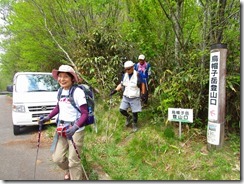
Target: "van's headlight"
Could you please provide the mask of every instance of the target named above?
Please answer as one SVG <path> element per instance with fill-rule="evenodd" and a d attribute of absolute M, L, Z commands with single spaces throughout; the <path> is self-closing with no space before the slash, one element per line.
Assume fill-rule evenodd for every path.
<path fill-rule="evenodd" d="M 25 111 L 25 106 L 23 105 L 13 105 L 13 111 L 18 112 L 20 112 L 24 113 Z"/>

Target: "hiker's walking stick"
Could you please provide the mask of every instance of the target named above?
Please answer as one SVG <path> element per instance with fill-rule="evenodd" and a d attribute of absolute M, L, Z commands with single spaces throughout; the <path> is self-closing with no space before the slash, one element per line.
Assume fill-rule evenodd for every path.
<path fill-rule="evenodd" d="M 81 158 L 78 151 L 75 143 L 72 137 L 71 140 L 71 141 L 75 150 L 80 161 L 81 161 Z M 82 162 L 81 164 L 82 168 L 84 173 L 87 180 L 89 180 L 89 179 L 84 168 Z"/>
<path fill-rule="evenodd" d="M 37 152 L 35 162 L 34 175 L 34 179 L 35 181 L 36 167 L 36 166 L 38 155 L 40 143 L 41 132 L 42 126 L 43 125 L 39 124 L 38 135 L 37 149 Z"/>

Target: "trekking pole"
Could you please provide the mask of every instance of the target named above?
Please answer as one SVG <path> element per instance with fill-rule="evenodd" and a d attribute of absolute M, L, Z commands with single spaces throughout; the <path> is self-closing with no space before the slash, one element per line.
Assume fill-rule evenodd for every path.
<path fill-rule="evenodd" d="M 75 150 L 80 161 L 81 161 L 81 158 L 78 151 L 75 143 L 72 137 L 71 140 L 71 141 Z M 84 173 L 87 180 L 89 180 L 89 179 L 85 170 L 82 163 L 81 164 L 82 168 Z"/>
<path fill-rule="evenodd" d="M 106 130 L 106 143 L 108 140 L 108 132 L 109 126 L 109 122 L 107 119 Z M 111 110 L 112 102 L 112 96 L 111 94 L 109 101 L 109 112 Z"/>
<path fill-rule="evenodd" d="M 145 77 L 146 89 L 148 93 L 148 82 L 146 78 Z"/>
<path fill-rule="evenodd" d="M 149 95 L 149 89 L 148 85 L 148 81 L 145 77 L 145 84 L 146 88 L 147 100 L 145 101 L 148 101 Z"/>
<path fill-rule="evenodd" d="M 40 143 L 41 132 L 42 126 L 43 125 L 39 124 L 38 135 L 37 149 L 37 152 L 35 162 L 34 175 L 34 179 L 35 181 L 36 167 L 36 166 L 38 155 Z"/>
<path fill-rule="evenodd" d="M 109 110 L 111 110 L 112 102 L 112 96 L 110 96 L 109 103 Z"/>

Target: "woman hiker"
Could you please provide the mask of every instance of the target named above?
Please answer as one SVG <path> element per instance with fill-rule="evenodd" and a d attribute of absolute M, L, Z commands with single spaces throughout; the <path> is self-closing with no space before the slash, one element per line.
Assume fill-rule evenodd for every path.
<path fill-rule="evenodd" d="M 55 163 L 65 172 L 64 180 L 83 180 L 83 175 L 82 166 L 78 157 L 74 146 L 71 141 L 73 139 L 74 142 L 78 151 L 81 151 L 83 143 L 84 137 L 84 126 L 82 126 L 86 121 L 88 117 L 87 104 L 84 91 L 80 88 L 76 88 L 73 95 L 75 103 L 79 105 L 80 112 L 72 106 L 69 100 L 69 91 L 74 84 L 78 82 L 78 78 L 74 70 L 71 66 L 67 65 L 61 65 L 58 70 L 54 69 L 52 70 L 52 74 L 53 78 L 57 80 L 60 85 L 62 89 L 61 97 L 57 103 L 56 107 L 52 111 L 49 115 L 40 119 L 39 123 L 43 124 L 58 114 L 57 123 L 57 130 L 59 130 L 68 124 L 66 131 L 64 128 L 64 137 L 62 133 L 58 135 L 56 131 L 56 136 L 54 136 L 53 147 L 54 145 L 53 151 L 52 158 Z"/>

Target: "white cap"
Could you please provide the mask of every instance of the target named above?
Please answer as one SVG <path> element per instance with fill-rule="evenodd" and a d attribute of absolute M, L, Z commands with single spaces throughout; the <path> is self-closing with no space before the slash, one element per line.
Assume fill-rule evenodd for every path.
<path fill-rule="evenodd" d="M 131 61 L 126 61 L 124 64 L 124 68 L 128 68 L 134 66 L 134 63 Z"/>
<path fill-rule="evenodd" d="M 145 58 L 145 57 L 142 53 L 140 56 L 139 54 L 138 60 L 144 60 Z"/>

